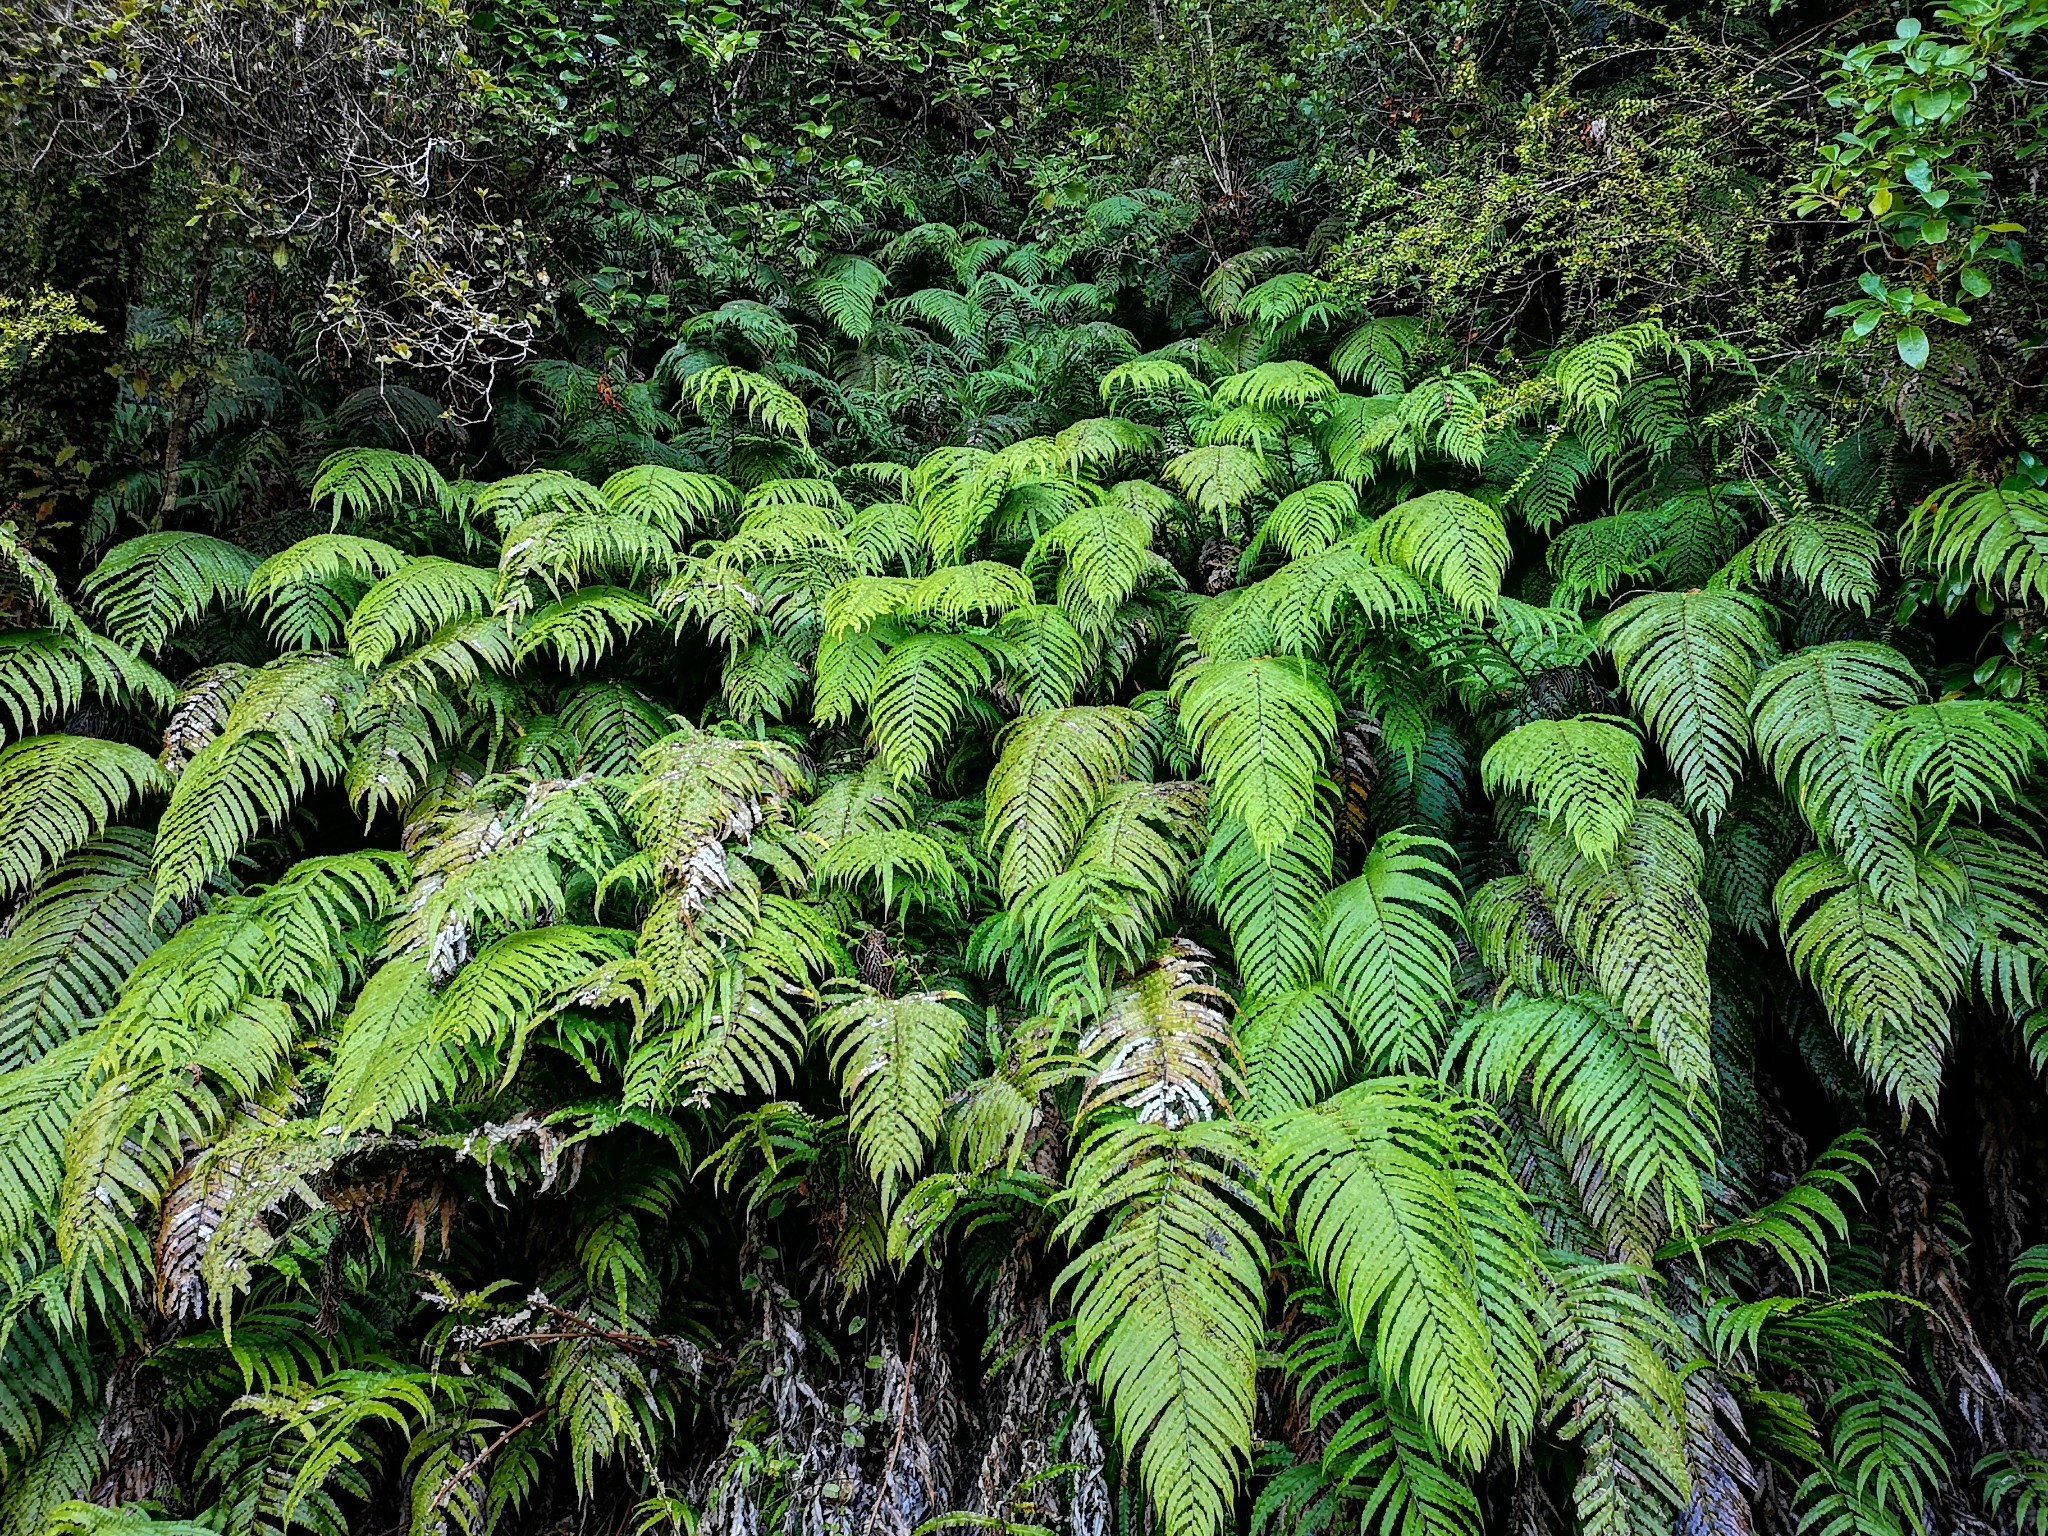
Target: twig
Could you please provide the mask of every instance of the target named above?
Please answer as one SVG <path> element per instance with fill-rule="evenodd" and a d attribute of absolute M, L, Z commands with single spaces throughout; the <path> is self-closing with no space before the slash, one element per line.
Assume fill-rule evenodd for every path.
<path fill-rule="evenodd" d="M 888 1479 L 896 1462 L 903 1440 L 911 1398 L 915 1364 L 921 1328 L 921 1311 L 914 1311 L 912 1335 L 905 1367 L 905 1376 L 894 1438 L 877 1483 L 875 1501 L 861 1536 L 871 1536 L 880 1513 L 881 1503 L 887 1495 Z"/>
<path fill-rule="evenodd" d="M 446 1479 L 430 1504 L 430 1510 L 438 1510 L 458 1485 L 472 1475 L 498 1450 L 514 1436 L 550 1411 L 549 1405 L 543 1404 L 523 1419 L 504 1431 L 474 1458 Z"/>

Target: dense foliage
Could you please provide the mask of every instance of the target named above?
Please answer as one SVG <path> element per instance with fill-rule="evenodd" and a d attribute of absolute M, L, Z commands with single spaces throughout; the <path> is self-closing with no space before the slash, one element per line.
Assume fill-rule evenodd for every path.
<path fill-rule="evenodd" d="M 1800 4 L 1119 5 L 1077 16 L 1038 0 L 643 4 L 3 0 L 10 179 L 0 206 L 0 1394 L 0 1534 L 679 1531 L 712 1536 L 1221 1536 L 1748 1536 L 2048 1532 L 2048 415 L 2040 411 L 2043 0 L 1836 19 Z"/>

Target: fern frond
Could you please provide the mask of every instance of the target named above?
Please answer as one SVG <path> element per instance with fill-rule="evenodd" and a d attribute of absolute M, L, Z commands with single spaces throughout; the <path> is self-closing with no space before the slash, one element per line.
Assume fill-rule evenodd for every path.
<path fill-rule="evenodd" d="M 170 708 L 176 692 L 162 674 L 121 645 L 77 625 L 73 629 L 39 628 L 0 631 L 0 702 L 17 736 L 31 732 L 39 725 L 71 715 L 84 700 L 88 691 L 111 704 L 129 703 L 152 712 Z"/>
<path fill-rule="evenodd" d="M 1239 1474 L 1249 1460 L 1264 1309 L 1265 1246 L 1248 1214 L 1259 1210 L 1249 1139 L 1233 1122 L 1195 1121 L 1175 1128 L 1154 1124 L 1111 1125 L 1088 1140 L 1068 1177 L 1073 1204 L 1058 1230 L 1076 1256 L 1055 1283 L 1072 1297 L 1075 1357 L 1107 1407 L 1118 1439 L 1167 1536 L 1217 1536 L 1234 1503 Z M 1085 1235 L 1100 1222 L 1106 1230 L 1091 1243 Z"/>
<path fill-rule="evenodd" d="M 336 527 L 344 520 L 357 521 L 413 507 L 436 508 L 447 504 L 449 487 L 437 469 L 423 457 L 372 447 L 355 447 L 330 454 L 321 462 L 309 496 L 314 507 L 326 502 L 332 506 Z"/>
<path fill-rule="evenodd" d="M 1236 1094 L 1240 1080 L 1234 1045 L 1223 1008 L 1228 998 L 1209 981 L 1205 953 L 1186 941 L 1175 941 L 1154 963 L 1112 994 L 1102 1015 L 1083 1033 L 1077 1051 L 1091 1065 L 1077 1117 L 1082 1120 L 1111 1104 L 1131 1110 L 1140 1123 L 1156 1123 L 1172 1128 L 1217 1117 Z"/>
<path fill-rule="evenodd" d="M 854 342 L 865 342 L 873 332 L 876 308 L 888 280 L 880 267 L 862 257 L 841 255 L 830 258 L 815 277 L 799 290 L 837 330 Z"/>
<path fill-rule="evenodd" d="M 92 612 L 101 617 L 115 641 L 132 651 L 147 652 L 158 650 L 175 628 L 194 621 L 217 604 L 240 604 L 259 560 L 235 544 L 190 531 L 146 534 L 113 547 L 80 585 L 80 597 Z"/>
<path fill-rule="evenodd" d="M 1447 1059 L 1457 1061 L 1461 1079 L 1472 1092 L 1495 1097 L 1526 1091 L 1534 1108 L 1592 1150 L 1628 1199 L 1639 1202 L 1656 1196 L 1672 1222 L 1696 1221 L 1704 1210 L 1703 1178 L 1714 1168 L 1714 1145 L 1695 1111 L 1693 1098 L 1670 1071 L 1647 1031 L 1632 1024 L 1597 993 L 1570 998 L 1516 996 L 1467 1020 L 1454 1038 Z"/>
<path fill-rule="evenodd" d="M 252 673 L 231 706 L 219 735 L 192 758 L 178 778 L 158 829 L 153 871 L 160 904 L 187 900 L 261 830 L 279 825 L 297 800 L 315 786 L 341 776 L 347 764 L 342 735 L 366 684 L 349 659 L 325 653 L 292 653 Z"/>
<path fill-rule="evenodd" d="M 1794 969 L 1818 991 L 1851 1058 L 1879 1091 L 1906 1107 L 1937 1105 L 1952 1008 L 1961 993 L 1968 956 L 1966 936 L 1934 914 L 1923 913 L 1915 903 L 1899 909 L 1864 884 L 1839 856 L 1822 850 L 1805 854 L 1783 876 L 1774 895 L 1782 938 Z"/>
<path fill-rule="evenodd" d="M 659 465 L 644 464 L 620 470 L 606 480 L 598 493 L 618 514 L 649 527 L 678 545 L 687 534 L 716 526 L 733 514 L 739 504 L 738 492 L 728 482 L 716 476 Z"/>
<path fill-rule="evenodd" d="M 977 623 L 990 624 L 1013 608 L 1034 602 L 1032 584 L 1018 569 L 996 561 L 985 560 L 944 567 L 923 578 L 910 590 L 907 607 L 920 617 L 944 623 L 961 623 L 973 615 Z"/>
<path fill-rule="evenodd" d="M 1962 481 L 1939 489 L 1916 506 L 1901 535 L 1902 553 L 1950 577 L 1967 577 L 2014 601 L 2048 602 L 2048 494 L 2017 477 L 1997 486 Z"/>
<path fill-rule="evenodd" d="M 514 646 L 514 658 L 523 661 L 547 653 L 564 671 L 579 672 L 594 666 L 614 650 L 625 647 L 639 629 L 658 622 L 660 616 L 653 604 L 634 590 L 611 586 L 584 587 L 541 607 L 523 627 Z"/>
<path fill-rule="evenodd" d="M 714 419 L 742 415 L 773 433 L 809 446 L 809 414 L 804 402 L 784 386 L 761 374 L 730 366 L 713 366 L 690 375 L 679 383 L 678 397 L 701 414 Z"/>
<path fill-rule="evenodd" d="M 1600 626 L 1600 643 L 1611 652 L 1628 699 L 1645 721 L 1683 785 L 1688 806 L 1711 831 L 1728 804 L 1750 744 L 1749 700 L 1755 688 L 1758 665 L 1775 658 L 1775 646 L 1760 603 L 1742 594 L 1720 591 L 1649 593 L 1617 608 Z"/>
<path fill-rule="evenodd" d="M 1331 829 L 1321 817 L 1305 817 L 1282 844 L 1269 851 L 1261 851 L 1242 822 L 1226 816 L 1215 829 L 1207 853 L 1207 869 L 1217 911 L 1231 937 L 1237 970 L 1251 998 L 1307 987 L 1316 973 L 1320 952 L 1316 907 L 1331 881 L 1334 856 Z"/>
<path fill-rule="evenodd" d="M 1885 716 L 1870 734 L 1865 753 L 1880 782 L 1901 802 L 1927 804 L 1942 826 L 1962 807 L 1980 816 L 2016 796 L 2048 752 L 2048 733 L 2039 722 L 2011 707 L 1992 700 L 1944 699 L 1932 703 L 1911 705 Z"/>
<path fill-rule="evenodd" d="M 1476 1468 L 1503 1432 L 1513 1444 L 1527 1435 L 1535 1394 L 1537 1339 L 1525 1309 L 1535 1271 L 1537 1235 L 1532 1217 L 1497 1148 L 1471 1123 L 1472 1108 L 1424 1078 L 1384 1077 L 1347 1090 L 1323 1104 L 1285 1116 L 1267 1128 L 1267 1163 L 1277 1200 L 1290 1214 L 1308 1255 L 1388 1381 L 1411 1403 L 1448 1454 Z M 1502 1311 L 1499 1301 L 1516 1296 L 1515 1310 Z"/>
<path fill-rule="evenodd" d="M 495 572 L 432 556 L 412 560 L 371 587 L 358 602 L 344 629 L 349 648 L 358 666 L 371 671 L 385 664 L 393 655 L 416 646 L 432 634 L 455 621 L 480 617 L 491 613 L 496 583 Z"/>
<path fill-rule="evenodd" d="M 267 629 L 280 646 L 292 649 L 328 648 L 338 641 L 349 612 L 367 587 L 399 569 L 407 560 L 402 552 L 377 540 L 331 532 L 306 538 L 264 561 L 249 577 L 245 594 L 250 605 L 263 616 Z"/>
<path fill-rule="evenodd" d="M 136 748 L 99 738 L 59 735 L 29 737 L 0 750 L 0 896 L 9 896 L 29 885 L 44 869 L 83 847 L 140 797 L 169 789 L 169 779 L 155 762 Z"/>
<path fill-rule="evenodd" d="M 1346 334 L 1332 351 L 1329 362 L 1330 372 L 1345 383 L 1362 383 L 1369 392 L 1376 395 L 1398 393 L 1405 389 L 1407 369 L 1420 337 L 1421 322 L 1412 316 L 1390 316 L 1367 321 Z"/>
<path fill-rule="evenodd" d="M 1336 383 L 1321 370 L 1303 361 L 1264 362 L 1249 370 L 1226 377 L 1214 387 L 1213 402 L 1226 409 L 1246 405 L 1261 411 L 1300 410 L 1338 394 Z"/>
<path fill-rule="evenodd" d="M 1241 821 L 1262 853 L 1277 849 L 1311 810 L 1336 727 L 1335 699 L 1312 664 L 1293 657 L 1203 663 L 1185 674 L 1179 684 L 1183 725 L 1217 791 L 1219 809 Z"/>
<path fill-rule="evenodd" d="M 55 866 L 40 882 L 0 943 L 0 1074 L 31 1063 L 105 1012 L 129 974 L 162 941 L 169 929 L 153 919 L 154 892 L 150 879 L 150 833 L 116 826 Z"/>
<path fill-rule="evenodd" d="M 1434 491 L 1398 504 L 1373 523 L 1369 545 L 1375 557 L 1407 569 L 1428 582 L 1470 617 L 1484 618 L 1498 599 L 1511 549 L 1498 511 L 1460 492 Z"/>
<path fill-rule="evenodd" d="M 939 1137 L 956 1066 L 967 1037 L 967 1019 L 950 1004 L 965 1000 L 956 992 L 924 991 L 891 998 L 864 986 L 836 997 L 813 1026 L 826 1047 L 849 1108 L 849 1130 L 869 1176 L 876 1182 L 885 1212 L 922 1169 L 926 1155 Z"/>
<path fill-rule="evenodd" d="M 1917 883 L 1913 850 L 1919 833 L 1910 810 L 1871 768 L 1867 755 L 1871 739 L 1889 713 L 1918 701 L 1921 683 L 1902 655 L 1871 642 L 1836 642 L 1800 650 L 1762 675 L 1750 703 L 1753 725 L 1761 757 L 1813 831 L 1845 859 L 1882 901 L 1905 900 Z"/>
<path fill-rule="evenodd" d="M 1596 983 L 1633 1024 L 1646 1027 L 1673 1075 L 1689 1091 L 1704 1091 L 1713 1080 L 1707 951 L 1712 928 L 1698 889 L 1705 856 L 1690 823 L 1673 807 L 1649 800 L 1639 802 L 1609 864 L 1596 866 L 1552 825 L 1537 827 L 1524 858 L 1573 949 L 1585 960 Z"/>
<path fill-rule="evenodd" d="M 1377 839 L 1359 875 L 1325 897 L 1318 915 L 1323 956 L 1322 971 L 1342 999 L 1366 1061 L 1375 1072 L 1417 1070 L 1433 1062 L 1457 1000 L 1453 972 L 1463 917 L 1458 879 L 1449 863 L 1452 849 L 1435 839 L 1395 832 Z"/>
<path fill-rule="evenodd" d="M 1632 722 L 1622 717 L 1588 716 L 1561 720 L 1535 720 L 1509 731 L 1488 749 L 1481 761 L 1482 783 L 1489 794 L 1514 793 L 1529 795 L 1540 818 L 1559 822 L 1588 861 L 1602 868 L 1608 863 L 1634 815 L 1642 747 Z"/>
<path fill-rule="evenodd" d="M 962 635 L 914 635 L 890 647 L 876 672 L 870 712 L 877 748 L 899 784 L 907 784 L 924 776 L 957 726 L 971 698 L 994 681 L 995 670 L 983 646 Z"/>

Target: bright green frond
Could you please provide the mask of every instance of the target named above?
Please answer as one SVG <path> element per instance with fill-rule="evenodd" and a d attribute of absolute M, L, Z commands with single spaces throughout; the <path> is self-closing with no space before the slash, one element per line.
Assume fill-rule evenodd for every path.
<path fill-rule="evenodd" d="M 1513 996 L 1494 1008 L 1478 1011 L 1460 1029 L 1449 1052 L 1470 1092 L 1505 1097 L 1525 1090 L 1533 1107 L 1597 1157 L 1628 1200 L 1658 1199 L 1672 1221 L 1697 1221 L 1704 1211 L 1703 1180 L 1714 1167 L 1714 1145 L 1692 1098 L 1665 1063 L 1648 1031 L 1632 1024 L 1598 994 L 1571 998 Z"/>
<path fill-rule="evenodd" d="M 1487 1293 L 1527 1294 L 1535 1266 L 1536 1226 L 1498 1151 L 1473 1136 L 1469 1108 L 1426 1079 L 1387 1077 L 1355 1087 L 1320 1105 L 1285 1116 L 1266 1130 L 1267 1163 L 1277 1200 L 1290 1215 L 1313 1265 L 1345 1310 L 1357 1339 L 1370 1343 L 1381 1370 L 1417 1411 L 1449 1454 L 1476 1468 L 1506 1428 L 1511 1390 L 1503 1377 L 1534 1378 L 1536 1340 L 1529 1320 L 1500 1315 L 1488 1304 Z"/>
<path fill-rule="evenodd" d="M 1457 1000 L 1453 971 L 1463 914 L 1452 849 L 1437 840 L 1398 832 L 1383 835 L 1374 845 L 1359 876 L 1331 892 L 1320 907 L 1321 972 L 1342 999 L 1365 1061 L 1376 1071 L 1420 1070 L 1434 1061 Z"/>
<path fill-rule="evenodd" d="M 1819 850 L 1802 856 L 1780 880 L 1774 898 L 1786 952 L 1796 971 L 1819 992 L 1850 1056 L 1878 1090 L 1908 1108 L 1918 1103 L 1933 1114 L 1938 1104 L 1943 1061 L 1950 1036 L 1950 1012 L 1961 993 L 1968 956 L 1966 935 L 1915 903 L 1899 908 L 1881 898 L 1834 854 Z"/>
<path fill-rule="evenodd" d="M 0 751 L 0 895 L 11 895 L 29 885 L 44 869 L 80 849 L 144 795 L 169 788 L 166 774 L 147 754 L 121 743 L 91 737 L 44 735 L 21 740 Z"/>
<path fill-rule="evenodd" d="M 1774 658 L 1776 648 L 1759 601 L 1728 590 L 1650 593 L 1621 606 L 1601 624 L 1601 644 L 1611 652 L 1630 703 L 1639 711 L 1684 787 L 1688 806 L 1711 830 L 1728 805 L 1750 744 L 1749 704 L 1759 665 Z"/>
<path fill-rule="evenodd" d="M 1484 503 L 1458 492 L 1444 490 L 1403 501 L 1386 513 L 1371 527 L 1371 547 L 1376 557 L 1407 569 L 1427 581 L 1469 616 L 1480 618 L 1492 611 L 1512 551 L 1498 511 Z"/>
<path fill-rule="evenodd" d="M 849 1127 L 865 1168 L 877 1184 L 885 1210 L 921 1171 L 926 1155 L 938 1139 L 959 1056 L 967 1037 L 967 1019 L 950 1004 L 963 999 L 953 992 L 925 991 L 891 998 L 864 986 L 844 995 L 816 1020 L 815 1029 L 826 1047 L 849 1108 Z"/>
<path fill-rule="evenodd" d="M 194 621 L 216 605 L 240 604 L 259 561 L 250 552 L 223 540 L 192 532 L 150 533 L 114 546 L 80 585 L 80 598 L 104 622 L 113 639 L 133 651 L 146 652 L 157 650 L 175 628 Z"/>
<path fill-rule="evenodd" d="M 1611 858 L 1634 815 L 1642 746 L 1632 722 L 1620 717 L 1587 716 L 1570 719 L 1531 721 L 1505 734 L 1488 749 L 1481 761 L 1482 782 L 1489 794 L 1512 793 L 1529 796 L 1540 818 L 1559 822 L 1588 860 L 1603 867 Z"/>
<path fill-rule="evenodd" d="M 1186 674 L 1179 685 L 1183 724 L 1217 793 L 1219 808 L 1243 823 L 1262 852 L 1277 849 L 1312 808 L 1336 727 L 1335 699 L 1313 664 L 1287 656 L 1203 663 Z"/>
<path fill-rule="evenodd" d="M 1869 742 L 1889 713 L 1918 701 L 1921 681 L 1901 655 L 1887 647 L 1869 642 L 1836 642 L 1800 650 L 1761 676 L 1750 704 L 1757 745 L 1765 763 L 1815 833 L 1837 851 L 1883 901 L 1898 902 L 1908 897 L 1917 882 L 1913 853 L 1918 831 L 1909 807 L 1887 787 L 1868 761 Z"/>

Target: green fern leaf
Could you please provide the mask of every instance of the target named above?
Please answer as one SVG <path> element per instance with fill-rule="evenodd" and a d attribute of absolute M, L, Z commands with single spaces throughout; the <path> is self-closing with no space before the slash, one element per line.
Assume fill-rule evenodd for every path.
<path fill-rule="evenodd" d="M 994 681 L 995 671 L 984 648 L 970 638 L 952 635 L 914 635 L 890 647 L 876 671 L 870 710 L 877 748 L 900 785 L 923 778 L 958 724 L 971 698 Z"/>
<path fill-rule="evenodd" d="M 816 1032 L 825 1045 L 849 1107 L 849 1128 L 863 1164 L 879 1190 L 884 1211 L 893 1206 L 902 1189 L 917 1178 L 927 1154 L 939 1138 L 956 1067 L 967 1037 L 967 1020 L 950 1003 L 963 1000 L 959 994 L 939 991 L 914 992 L 894 999 L 863 986 L 840 996 L 815 1022 Z"/>
<path fill-rule="evenodd" d="M 369 446 L 341 450 L 322 459 L 311 490 L 311 502 L 316 507 L 325 501 L 331 505 L 337 529 L 343 520 L 359 521 L 414 507 L 437 508 L 449 503 L 449 486 L 430 462 L 418 456 Z"/>
<path fill-rule="evenodd" d="M 1481 761 L 1482 782 L 1488 794 L 1515 793 L 1528 795 L 1541 818 L 1559 822 L 1588 861 L 1604 869 L 1634 816 L 1642 746 L 1631 721 L 1619 717 L 1587 716 L 1572 719 L 1531 721 L 1505 734 L 1488 749 Z"/>
<path fill-rule="evenodd" d="M 1799 651 L 1761 676 L 1750 704 L 1756 739 L 1765 763 L 1815 833 L 1839 853 L 1882 900 L 1894 903 L 1908 898 L 1918 884 L 1913 852 L 1919 833 L 1910 810 L 1868 765 L 1869 742 L 1889 713 L 1918 701 L 1921 682 L 1898 652 L 1870 642 L 1836 642 Z"/>
<path fill-rule="evenodd" d="M 1299 822 L 1285 842 L 1270 851 L 1261 851 L 1242 822 L 1226 817 L 1217 825 L 1207 852 L 1207 867 L 1217 910 L 1231 938 L 1237 970 L 1250 998 L 1308 987 L 1316 972 L 1320 948 L 1315 908 L 1331 881 L 1334 853 L 1331 829 L 1322 817 L 1310 816 Z"/>
<path fill-rule="evenodd" d="M 55 866 L 40 882 L 0 943 L 0 1073 L 31 1063 L 105 1013 L 130 972 L 162 941 L 169 929 L 151 918 L 155 897 L 149 876 L 150 833 L 116 826 Z"/>
<path fill-rule="evenodd" d="M 1914 509 L 1901 536 L 1902 549 L 1907 558 L 1919 559 L 1943 575 L 1972 579 L 2014 601 L 2048 602 L 2048 494 L 2017 476 L 1997 487 L 1962 481 L 1935 491 Z"/>
<path fill-rule="evenodd" d="M 1864 884 L 1838 855 L 1817 850 L 1800 858 L 1779 882 L 1774 899 L 1786 952 L 1795 970 L 1818 991 L 1850 1056 L 1877 1090 L 1909 1109 L 1918 1104 L 1933 1114 L 1938 1104 L 1943 1062 L 1951 1031 L 1950 1013 L 1961 992 L 1968 957 L 1967 938 L 1953 926 L 1913 905 L 1900 910 Z"/>
<path fill-rule="evenodd" d="M 407 650 L 456 620 L 481 617 L 491 612 L 497 576 L 491 571 L 436 557 L 424 557 L 409 562 L 371 587 L 358 602 L 346 625 L 346 640 L 357 665 L 369 671 L 379 667 L 400 651 Z"/>
<path fill-rule="evenodd" d="M 1153 1124 L 1111 1125 L 1086 1142 L 1068 1178 L 1073 1203 L 1059 1230 L 1076 1257 L 1058 1278 L 1057 1289 L 1071 1294 L 1076 1359 L 1107 1407 L 1115 1432 L 1167 1536 L 1217 1536 L 1235 1503 L 1238 1477 L 1249 1459 L 1264 1311 L 1265 1247 L 1246 1209 L 1258 1211 L 1248 1138 L 1232 1121 L 1196 1121 L 1174 1128 Z M 1085 1234 L 1100 1222 L 1101 1237 L 1084 1243 Z"/>
<path fill-rule="evenodd" d="M 1370 547 L 1375 557 L 1409 570 L 1432 585 L 1461 610 L 1475 619 L 1489 615 L 1498 599 L 1512 548 L 1497 510 L 1462 493 L 1439 490 L 1402 502 L 1380 517 L 1372 527 Z"/>
<path fill-rule="evenodd" d="M 64 735 L 46 735 L 26 738 L 0 750 L 0 897 L 10 896 L 28 886 L 44 869 L 82 848 L 141 796 L 165 791 L 170 785 L 162 769 L 140 750 L 114 741 Z"/>
<path fill-rule="evenodd" d="M 1453 851 L 1438 840 L 1391 832 L 1376 841 L 1359 876 L 1329 894 L 1318 913 L 1323 953 L 1322 972 L 1342 999 L 1366 1061 L 1376 1071 L 1416 1070 L 1434 1061 L 1457 1000 L 1453 971 L 1463 918 L 1458 880 L 1449 863 Z"/>
<path fill-rule="evenodd" d="M 1705 856 L 1692 827 L 1676 809 L 1655 801 L 1641 801 L 1608 866 L 1593 866 L 1554 825 L 1536 828 L 1524 859 L 1570 944 L 1585 961 L 1596 983 L 1633 1024 L 1646 1027 L 1674 1077 L 1690 1091 L 1705 1091 L 1713 1081 L 1707 951 L 1712 928 L 1698 889 Z"/>
<path fill-rule="evenodd" d="M 1773 658 L 1776 649 L 1759 602 L 1740 593 L 1692 591 L 1648 594 L 1620 607 L 1601 624 L 1601 644 L 1612 653 L 1627 697 L 1649 727 L 1684 786 L 1687 805 L 1711 831 L 1728 804 L 1750 744 L 1749 701 L 1755 687 L 1758 664 Z"/>
<path fill-rule="evenodd" d="M 1942 826 L 1962 807 L 1980 816 L 2016 796 L 2048 751 L 2048 729 L 2020 711 L 1992 700 L 1946 699 L 1909 706 L 1886 716 L 1870 734 L 1865 753 L 1881 784 L 1902 802 L 1927 804 Z"/>
<path fill-rule="evenodd" d="M 1243 823 L 1259 851 L 1270 853 L 1282 845 L 1311 810 L 1336 728 L 1335 698 L 1311 664 L 1291 657 L 1208 662 L 1189 671 L 1179 683 L 1183 725 L 1217 791 L 1219 809 Z"/>
<path fill-rule="evenodd" d="M 1696 1109 L 1696 1100 L 1670 1071 L 1647 1031 L 1631 1024 L 1598 993 L 1573 998 L 1512 997 L 1495 1008 L 1476 1013 L 1459 1029 L 1446 1058 L 1458 1062 L 1461 1081 L 1474 1093 L 1504 1097 L 1525 1090 L 1534 1109 L 1589 1148 L 1628 1200 L 1641 1202 L 1656 1195 L 1671 1222 L 1697 1221 L 1704 1211 L 1703 1178 L 1714 1169 L 1714 1145 Z"/>
<path fill-rule="evenodd" d="M 984 846 L 997 857 L 999 888 L 1005 902 L 1015 902 L 1026 889 L 1058 874 L 1078 847 L 1090 821 L 1113 781 L 1124 777 L 1143 722 L 1133 711 L 1119 708 L 1085 707 L 1049 711 L 1020 718 L 997 737 L 998 760 L 987 781 Z"/>
<path fill-rule="evenodd" d="M 1505 1429 L 1518 1438 L 1529 1431 L 1509 1405 L 1519 1399 L 1533 1407 L 1537 1339 L 1526 1313 L 1500 1313 L 1488 1298 L 1528 1292 L 1535 1266 L 1536 1232 L 1532 1218 L 1497 1149 L 1473 1130 L 1470 1108 L 1427 1079 L 1387 1077 L 1355 1087 L 1320 1105 L 1285 1116 L 1267 1129 L 1268 1174 L 1317 1271 L 1340 1302 L 1360 1342 L 1370 1341 L 1378 1367 L 1415 1408 L 1448 1454 L 1476 1468 Z"/>
<path fill-rule="evenodd" d="M 131 651 L 148 652 L 158 650 L 176 627 L 194 621 L 216 604 L 240 604 L 259 561 L 238 546 L 198 533 L 165 532 L 145 535 L 113 547 L 80 585 L 81 600 L 102 618 L 114 640 Z"/>

